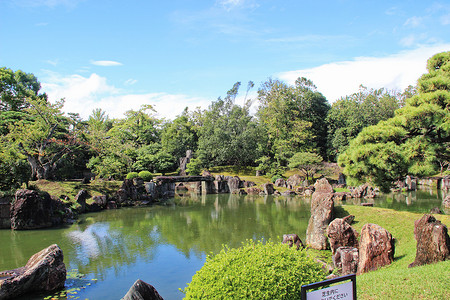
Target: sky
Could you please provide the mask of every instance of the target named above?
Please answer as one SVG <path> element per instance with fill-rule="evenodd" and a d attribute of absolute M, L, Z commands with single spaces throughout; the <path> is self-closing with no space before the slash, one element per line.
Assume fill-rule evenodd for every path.
<path fill-rule="evenodd" d="M 138 110 L 143 104 L 151 104 L 156 110 L 159 117 L 173 119 L 187 107 L 192 111 L 198 107 L 205 109 L 210 103 L 226 93 L 238 81 L 242 83 L 241 96 L 236 102 L 242 104 L 248 81 L 254 81 L 255 87 L 249 95 L 255 99 L 260 85 L 271 77 L 293 85 L 297 77 L 305 77 L 312 80 L 322 94 L 332 103 L 341 97 L 357 92 L 361 84 L 370 88 L 384 88 L 401 91 L 409 85 L 415 85 L 420 75 L 426 72 L 426 60 L 437 52 L 450 51 L 450 1 L 398 0 L 337 0 L 333 1 L 287 0 L 183 0 L 163 1 L 141 0 L 0 0 L 0 66 L 35 74 L 51 101 L 65 98 L 64 112 L 77 112 L 86 120 L 95 108 L 100 108 L 113 118 L 121 118 L 126 110 Z"/>

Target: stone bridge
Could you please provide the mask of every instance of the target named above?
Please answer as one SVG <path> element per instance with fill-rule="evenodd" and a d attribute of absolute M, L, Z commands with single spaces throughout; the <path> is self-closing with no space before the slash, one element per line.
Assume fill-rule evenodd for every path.
<path fill-rule="evenodd" d="M 154 198 L 164 198 L 173 197 L 177 188 L 177 183 L 184 183 L 183 188 L 198 194 L 206 194 L 229 193 L 241 187 L 242 182 L 239 178 L 233 177 L 226 177 L 219 175 L 215 177 L 211 176 L 159 176 L 155 177 L 152 183 L 146 184 L 147 192 L 150 192 Z"/>

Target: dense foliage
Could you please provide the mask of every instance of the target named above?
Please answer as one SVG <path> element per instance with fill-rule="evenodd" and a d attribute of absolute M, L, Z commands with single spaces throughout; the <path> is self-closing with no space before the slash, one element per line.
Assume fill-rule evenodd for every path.
<path fill-rule="evenodd" d="M 433 175 L 449 163 L 450 157 L 450 52 L 445 52 L 436 55 L 429 59 L 427 65 L 428 73 L 424 74 L 418 81 L 418 91 L 416 95 L 406 100 L 406 105 L 395 112 L 395 116 L 376 125 L 364 128 L 358 136 L 351 142 L 349 147 L 339 158 L 339 163 L 344 169 L 344 173 L 357 182 L 370 181 L 381 187 L 388 189 L 393 181 L 400 179 L 408 174 L 420 176 Z"/>
<path fill-rule="evenodd" d="M 269 242 L 264 244 L 261 242 L 247 241 L 241 248 L 225 248 L 218 254 L 214 256 L 208 256 L 204 265 L 194 276 L 184 291 L 186 299 L 301 299 L 301 285 L 324 280 L 326 275 L 319 264 L 304 250 L 299 251 L 284 244 Z"/>
<path fill-rule="evenodd" d="M 205 168 L 228 165 L 255 167 L 270 177 L 280 178 L 288 168 L 300 168 L 308 178 L 320 159 L 333 161 L 338 157 L 347 175 L 356 182 L 369 180 L 380 186 L 407 174 L 428 175 L 449 168 L 449 52 L 434 55 L 428 62 L 428 73 L 419 78 L 418 87 L 410 87 L 402 93 L 383 89 L 373 90 L 362 86 L 358 92 L 338 100 L 331 106 L 310 80 L 300 77 L 293 86 L 272 78 L 261 84 L 255 99 L 248 98 L 254 83 L 249 81 L 243 97 L 239 97 L 241 82 L 235 83 L 225 96 L 213 101 L 207 109 L 185 110 L 173 120 L 160 119 L 151 105 L 143 105 L 140 109 L 126 111 L 123 118 L 112 119 L 100 108 L 94 109 L 87 120 L 83 120 L 76 114 L 62 112 L 64 100 L 49 99 L 45 93 L 40 93 L 40 84 L 35 75 L 0 67 L 0 190 L 14 189 L 31 179 L 67 179 L 91 176 L 122 179 L 130 172 L 168 173 L 175 172 L 187 150 L 192 150 L 195 156 L 187 166 L 189 174 L 198 174 Z"/>

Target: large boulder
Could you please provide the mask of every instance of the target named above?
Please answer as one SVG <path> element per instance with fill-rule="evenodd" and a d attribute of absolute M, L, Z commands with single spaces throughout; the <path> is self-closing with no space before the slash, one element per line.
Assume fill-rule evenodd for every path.
<path fill-rule="evenodd" d="M 89 197 L 89 194 L 85 189 L 81 189 L 77 194 L 75 197 L 75 201 L 80 205 L 80 212 L 85 212 L 86 208 L 86 201 Z"/>
<path fill-rule="evenodd" d="M 364 225 L 361 232 L 359 250 L 359 261 L 357 275 L 368 272 L 390 264 L 393 262 L 395 250 L 395 242 L 393 237 L 387 230 L 376 224 L 369 224 Z"/>
<path fill-rule="evenodd" d="M 327 249 L 328 244 L 327 241 L 326 230 L 333 217 L 334 203 L 333 198 L 332 187 L 325 178 L 324 178 L 317 181 L 315 185 L 315 191 L 312 196 L 311 205 L 311 216 L 308 224 L 306 238 L 306 243 L 311 247 L 315 249 L 322 250 Z"/>
<path fill-rule="evenodd" d="M 418 266 L 450 259 L 450 240 L 446 226 L 429 214 L 425 214 L 421 219 L 415 221 L 414 235 L 417 242 L 416 254 L 415 261 L 408 266 L 410 267 Z"/>
<path fill-rule="evenodd" d="M 238 190 L 240 187 L 241 181 L 239 177 L 235 176 L 233 177 L 229 177 L 227 180 L 230 193 L 233 193 L 234 190 Z"/>
<path fill-rule="evenodd" d="M 338 247 L 333 257 L 333 263 L 335 268 L 337 269 L 341 276 L 352 274 L 356 273 L 358 265 L 359 257 L 358 249 L 353 247 Z"/>
<path fill-rule="evenodd" d="M 279 178 L 275 180 L 274 185 L 277 187 L 286 187 L 286 183 L 285 179 L 281 178 Z"/>
<path fill-rule="evenodd" d="M 272 183 L 266 183 L 262 185 L 262 189 L 263 189 L 265 195 L 270 195 L 274 194 L 274 188 Z"/>
<path fill-rule="evenodd" d="M 0 299 L 7 299 L 14 298 L 27 293 L 46 292 L 52 292 L 63 288 L 66 280 L 66 269 L 63 260 L 63 253 L 61 249 L 58 245 L 54 244 L 46 248 L 35 254 L 30 258 L 25 266 L 14 270 L 0 272 L 0 274 L 7 274 L 10 276 L 0 281 Z"/>
<path fill-rule="evenodd" d="M 336 251 L 339 247 L 349 247 L 358 248 L 357 232 L 354 230 L 352 226 L 347 223 L 344 219 L 340 218 L 336 218 L 331 222 L 327 228 L 326 233 L 329 240 L 330 247 L 333 255 Z"/>
<path fill-rule="evenodd" d="M 155 288 L 151 285 L 139 279 L 132 285 L 132 286 L 126 294 L 121 300 L 163 300 L 163 299 L 159 294 Z"/>
<path fill-rule="evenodd" d="M 293 174 L 286 180 L 286 184 L 292 188 L 296 186 L 300 186 L 303 181 L 305 179 L 298 174 Z"/>
<path fill-rule="evenodd" d="M 10 207 L 11 228 L 19 230 L 44 228 L 54 226 L 61 225 L 69 221 L 73 216 L 71 210 L 65 206 L 63 202 L 58 199 L 54 199 L 48 194 L 49 193 L 23 189 L 16 191 L 14 200 Z"/>

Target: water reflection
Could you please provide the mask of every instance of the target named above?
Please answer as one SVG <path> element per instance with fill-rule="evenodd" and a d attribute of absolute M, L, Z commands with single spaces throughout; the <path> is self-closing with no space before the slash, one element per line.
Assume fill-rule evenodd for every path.
<path fill-rule="evenodd" d="M 137 278 L 153 284 L 165 299 L 181 299 L 183 295 L 178 290 L 191 280 L 192 275 L 203 265 L 206 254 L 219 252 L 224 243 L 235 248 L 247 239 L 276 239 L 287 233 L 296 233 L 304 240 L 310 213 L 310 198 L 226 195 L 193 195 L 174 198 L 162 205 L 143 208 L 126 208 L 82 215 L 78 223 L 66 228 L 45 230 L 23 231 L 0 230 L 0 270 L 11 269 L 25 265 L 30 256 L 51 244 L 56 243 L 63 249 L 68 269 L 78 269 L 80 273 L 87 274 L 87 279 L 98 278 L 98 282 L 79 293 L 80 298 L 103 299 L 122 297 Z M 375 206 L 392 208 L 396 209 L 428 212 L 431 207 L 441 205 L 442 193 L 424 191 L 426 192 L 388 194 L 382 197 L 364 201 L 373 201 Z M 361 199 L 351 199 L 348 203 L 360 204 Z"/>

